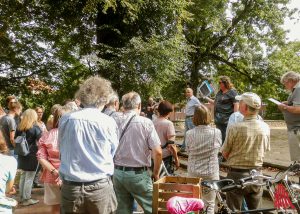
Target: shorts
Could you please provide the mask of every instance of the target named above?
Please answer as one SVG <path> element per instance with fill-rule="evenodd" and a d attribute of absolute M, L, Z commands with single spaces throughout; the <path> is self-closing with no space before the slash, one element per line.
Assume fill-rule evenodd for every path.
<path fill-rule="evenodd" d="M 57 205 L 61 203 L 61 192 L 60 187 L 54 184 L 45 183 L 44 186 L 44 203 L 47 205 Z"/>

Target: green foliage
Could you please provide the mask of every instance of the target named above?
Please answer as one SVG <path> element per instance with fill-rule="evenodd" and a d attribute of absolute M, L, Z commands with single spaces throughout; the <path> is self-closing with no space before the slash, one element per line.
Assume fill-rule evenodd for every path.
<path fill-rule="evenodd" d="M 181 102 L 184 98 L 182 91 L 188 84 L 195 89 L 202 80 L 211 76 L 226 75 L 230 76 L 239 92 L 252 90 L 263 96 L 264 101 L 270 96 L 282 100 L 287 97 L 279 82 L 280 75 L 288 70 L 299 71 L 299 57 L 294 54 L 299 51 L 299 43 L 285 44 L 285 33 L 282 26 L 285 17 L 294 15 L 296 10 L 289 10 L 286 6 L 288 0 L 269 1 L 265 0 L 243 0 L 239 1 L 223 0 L 171 0 L 167 1 L 163 0 L 74 0 L 70 1 L 58 0 L 27 1 L 1 0 L 0 5 L 0 96 L 4 97 L 9 94 L 14 94 L 22 98 L 25 106 L 30 107 L 42 104 L 48 108 L 55 103 L 61 103 L 68 98 L 72 98 L 81 81 L 89 76 L 98 74 L 112 81 L 114 87 L 120 95 L 132 90 L 139 92 L 145 100 L 149 96 L 166 98 L 174 102 Z M 29 78 L 37 79 L 54 88 L 52 92 L 42 91 L 34 95 L 28 85 Z"/>

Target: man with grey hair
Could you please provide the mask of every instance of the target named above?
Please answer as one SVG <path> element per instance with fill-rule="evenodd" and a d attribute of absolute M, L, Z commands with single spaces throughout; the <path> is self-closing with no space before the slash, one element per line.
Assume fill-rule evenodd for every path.
<path fill-rule="evenodd" d="M 110 97 L 109 101 L 106 105 L 104 111 L 103 109 L 103 113 L 108 115 L 109 116 L 114 116 L 114 114 L 118 111 L 119 107 L 119 98 L 116 92 L 114 92 Z"/>
<path fill-rule="evenodd" d="M 246 92 L 240 96 L 236 96 L 235 99 L 239 101 L 239 108 L 244 117 L 243 121 L 228 127 L 228 131 L 223 146 L 221 150 L 224 157 L 227 161 L 226 163 L 229 167 L 227 178 L 237 181 L 242 178 L 249 176 L 249 173 L 252 169 L 261 170 L 266 151 L 270 150 L 270 130 L 268 125 L 264 122 L 256 119 L 261 105 L 261 99 L 256 93 Z M 247 205 L 250 210 L 258 208 L 262 195 L 263 191 L 262 187 L 253 185 L 245 187 L 243 190 L 228 192 L 226 194 L 226 200 L 230 209 L 234 211 L 241 209 L 243 198 L 245 198 Z"/>
<path fill-rule="evenodd" d="M 285 121 L 287 125 L 288 133 L 288 138 L 290 154 L 291 161 L 300 161 L 300 146 L 299 148 L 300 142 L 300 74 L 292 71 L 283 74 L 281 78 L 281 82 L 285 87 L 291 93 L 286 101 L 278 105 L 278 107 L 282 112 L 284 116 Z"/>
<path fill-rule="evenodd" d="M 83 109 L 66 114 L 60 119 L 59 126 L 58 137 L 61 163 L 59 173 L 62 180 L 61 198 L 61 207 L 62 213 L 115 213 L 117 206 L 116 198 L 111 179 L 114 171 L 114 167 L 113 158 L 119 143 L 118 138 L 118 128 L 114 119 L 100 112 L 108 100 L 113 91 L 110 82 L 105 79 L 98 77 L 91 77 L 82 84 L 76 95 L 83 105 Z"/>
<path fill-rule="evenodd" d="M 134 200 L 134 198 L 143 209 L 145 214 L 152 214 L 152 192 L 153 190 L 151 177 L 148 172 L 148 169 L 151 165 L 151 151 L 154 163 L 153 176 L 154 180 L 159 179 L 159 170 L 162 158 L 162 152 L 160 144 L 160 140 L 156 132 L 154 125 L 151 120 L 145 117 L 139 116 L 141 109 L 141 97 L 135 92 L 126 93 L 122 98 L 122 103 L 125 111 L 114 117 L 118 125 L 120 133 L 120 143 L 114 158 L 115 170 L 113 178 L 118 204 L 117 214 L 131 214 Z"/>

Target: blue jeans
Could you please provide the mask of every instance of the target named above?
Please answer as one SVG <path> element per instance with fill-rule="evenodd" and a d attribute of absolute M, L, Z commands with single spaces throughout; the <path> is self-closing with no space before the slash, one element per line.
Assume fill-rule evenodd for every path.
<path fill-rule="evenodd" d="M 186 132 L 189 130 L 194 128 L 195 126 L 193 123 L 193 117 L 187 117 L 185 120 L 185 129 L 184 138 L 181 148 L 184 149 L 185 149 L 186 145 L 185 140 L 186 136 Z"/>
<path fill-rule="evenodd" d="M 27 200 L 31 198 L 32 185 L 33 183 L 34 178 L 36 171 L 23 171 L 21 174 L 19 184 L 19 193 L 21 201 Z"/>
<path fill-rule="evenodd" d="M 113 176 L 113 181 L 116 194 L 118 203 L 117 214 L 131 214 L 133 206 L 134 198 L 143 209 L 145 214 L 152 214 L 152 195 L 153 189 L 151 177 L 147 171 L 137 171 L 139 172 L 131 171 L 124 171 L 116 169 Z"/>
<path fill-rule="evenodd" d="M 95 214 L 111 214 L 116 213 L 117 204 L 116 197 L 114 191 L 112 182 L 110 178 L 104 179 L 89 185 L 75 185 L 67 184 L 63 183 L 61 191 L 61 213 L 64 214 L 70 213 Z"/>

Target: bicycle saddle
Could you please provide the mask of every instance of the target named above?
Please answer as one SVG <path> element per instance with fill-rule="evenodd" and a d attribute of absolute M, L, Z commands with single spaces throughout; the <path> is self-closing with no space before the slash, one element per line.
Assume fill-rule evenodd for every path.
<path fill-rule="evenodd" d="M 211 189 L 220 191 L 224 186 L 235 184 L 233 183 L 235 182 L 231 179 L 224 179 L 222 180 L 206 180 L 201 182 L 201 185 L 205 187 L 207 187 Z"/>

